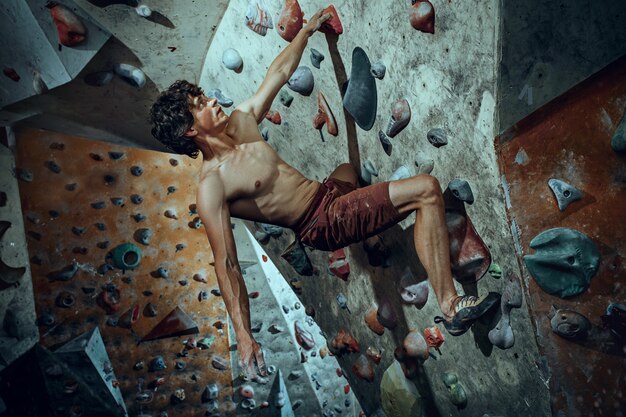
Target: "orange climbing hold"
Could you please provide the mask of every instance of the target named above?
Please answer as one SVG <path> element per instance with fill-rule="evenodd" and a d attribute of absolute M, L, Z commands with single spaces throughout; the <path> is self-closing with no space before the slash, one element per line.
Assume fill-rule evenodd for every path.
<path fill-rule="evenodd" d="M 318 94 L 318 112 L 315 117 L 313 122 L 315 129 L 321 129 L 324 124 L 326 124 L 328 133 L 334 136 L 338 136 L 338 130 L 335 118 L 321 90 Z"/>
<path fill-rule="evenodd" d="M 322 13 L 322 15 L 326 14 L 331 13 L 331 17 L 321 25 L 319 31 L 323 33 L 330 34 L 341 35 L 343 32 L 343 27 L 341 21 L 337 12 L 334 5 L 329 5 Z"/>
<path fill-rule="evenodd" d="M 74 46 L 84 41 L 86 37 L 86 28 L 76 15 L 71 10 L 64 6 L 51 1 L 45 6 L 49 8 L 58 32 L 60 43 L 65 46 Z"/>

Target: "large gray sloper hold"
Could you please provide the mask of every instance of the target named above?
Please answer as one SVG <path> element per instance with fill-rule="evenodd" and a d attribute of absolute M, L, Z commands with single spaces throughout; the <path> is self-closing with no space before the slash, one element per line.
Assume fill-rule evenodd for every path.
<path fill-rule="evenodd" d="M 222 57 L 222 61 L 225 67 L 231 70 L 236 71 L 240 70 L 243 64 L 243 61 L 238 51 L 232 48 L 228 48 L 224 50 Z"/>
<path fill-rule="evenodd" d="M 455 178 L 449 182 L 448 187 L 456 198 L 470 205 L 474 203 L 474 198 L 472 190 L 469 184 L 466 180 Z"/>
<path fill-rule="evenodd" d="M 214 89 L 210 89 L 206 91 L 206 96 L 212 98 L 216 98 L 218 102 L 219 105 L 223 107 L 229 107 L 233 105 L 233 100 L 222 93 L 221 89 L 215 88 Z"/>
<path fill-rule="evenodd" d="M 314 87 L 314 79 L 313 74 L 310 68 L 306 66 L 299 66 L 295 71 L 287 83 L 288 87 L 292 90 L 301 94 L 305 96 L 309 96 L 312 92 Z"/>
<path fill-rule="evenodd" d="M 548 184 L 557 199 L 557 203 L 560 211 L 564 211 L 568 207 L 570 203 L 582 199 L 583 196 L 581 191 L 567 183 L 563 181 L 558 179 L 553 178 L 548 181 Z"/>
<path fill-rule="evenodd" d="M 360 128 L 367 131 L 371 129 L 374 124 L 376 118 L 377 102 L 377 92 L 375 79 L 370 72 L 371 68 L 370 60 L 364 50 L 357 46 L 353 51 L 352 58 L 352 68 L 346 92 L 343 98 L 343 106 L 350 114 Z"/>
<path fill-rule="evenodd" d="M 542 232 L 530 241 L 530 247 L 536 250 L 535 254 L 523 256 L 524 261 L 530 273 L 535 279 L 538 285 L 547 293 L 564 298 L 570 297 L 584 292 L 588 287 L 599 266 L 600 260 L 600 253 L 596 245 L 589 237 L 577 230 L 565 228 L 554 228 Z"/>

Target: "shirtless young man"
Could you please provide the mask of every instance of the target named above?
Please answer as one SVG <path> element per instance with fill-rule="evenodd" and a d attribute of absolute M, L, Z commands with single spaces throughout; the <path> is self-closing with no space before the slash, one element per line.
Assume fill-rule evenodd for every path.
<path fill-rule="evenodd" d="M 297 68 L 308 40 L 330 16 L 319 11 L 309 21 L 290 44 L 274 60 L 257 92 L 227 116 L 214 98 L 207 98 L 200 88 L 185 81 L 177 81 L 157 99 L 151 110 L 152 135 L 175 152 L 196 158 L 201 151 L 203 159 L 197 195 L 197 209 L 205 228 L 215 261 L 215 270 L 221 293 L 235 329 L 240 366 L 249 377 L 267 374 L 262 349 L 252 337 L 248 295 L 239 264 L 231 226 L 231 216 L 243 219 L 293 228 L 302 243 L 322 250 L 334 250 L 373 236 L 415 212 L 414 238 L 416 251 L 427 273 L 445 320 L 444 325 L 451 334 L 458 335 L 468 330 L 472 323 L 498 301 L 490 295 L 484 298 L 458 295 L 453 284 L 449 255 L 449 245 L 442 194 L 438 181 L 432 176 L 422 175 L 402 180 L 377 184 L 357 189 L 357 175 L 349 164 L 340 165 L 323 184 L 308 179 L 288 164 L 263 140 L 258 127 L 279 91 Z"/>

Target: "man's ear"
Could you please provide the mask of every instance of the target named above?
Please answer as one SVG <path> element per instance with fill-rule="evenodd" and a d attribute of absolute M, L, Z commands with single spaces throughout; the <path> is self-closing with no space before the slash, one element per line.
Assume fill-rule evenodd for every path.
<path fill-rule="evenodd" d="M 197 135 L 198 134 L 197 130 L 196 130 L 192 127 L 191 126 L 184 134 L 184 136 L 189 137 L 193 137 Z"/>

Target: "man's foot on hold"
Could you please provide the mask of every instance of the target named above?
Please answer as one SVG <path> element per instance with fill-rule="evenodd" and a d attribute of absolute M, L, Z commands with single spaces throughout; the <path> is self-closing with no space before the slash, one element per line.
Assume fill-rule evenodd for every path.
<path fill-rule="evenodd" d="M 495 292 L 490 292 L 489 294 L 478 297 L 468 295 L 460 296 L 455 300 L 452 308 L 455 313 L 454 317 L 449 320 L 440 316 L 435 317 L 435 323 L 443 323 L 445 327 L 451 335 L 456 336 L 462 335 L 471 327 L 474 322 L 490 310 L 494 306 L 499 303 L 501 295 Z"/>
<path fill-rule="evenodd" d="M 382 266 L 387 266 L 386 263 L 388 256 L 388 251 L 385 245 L 381 236 L 375 235 L 363 241 L 363 247 L 367 255 L 368 261 L 370 265 L 375 267 Z"/>

